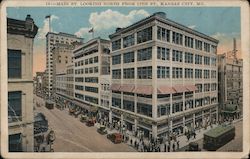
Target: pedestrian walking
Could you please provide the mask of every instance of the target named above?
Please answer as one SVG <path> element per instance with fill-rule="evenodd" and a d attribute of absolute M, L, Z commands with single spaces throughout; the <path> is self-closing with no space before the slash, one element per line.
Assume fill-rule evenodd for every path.
<path fill-rule="evenodd" d="M 196 132 L 194 130 L 193 134 L 195 140 L 196 138 Z"/>
<path fill-rule="evenodd" d="M 175 143 L 173 143 L 172 148 L 174 152 L 175 150 Z"/>
<path fill-rule="evenodd" d="M 130 145 L 132 145 L 132 139 L 130 139 Z"/>
<path fill-rule="evenodd" d="M 170 143 L 167 148 L 168 148 L 168 152 L 170 152 Z"/>
<path fill-rule="evenodd" d="M 179 139 L 177 142 L 177 149 L 179 149 Z"/>
<path fill-rule="evenodd" d="M 135 148 L 137 146 L 137 142 L 135 140 L 134 145 Z"/>
<path fill-rule="evenodd" d="M 164 147 L 164 152 L 168 151 L 167 150 L 167 146 L 165 142 Z"/>

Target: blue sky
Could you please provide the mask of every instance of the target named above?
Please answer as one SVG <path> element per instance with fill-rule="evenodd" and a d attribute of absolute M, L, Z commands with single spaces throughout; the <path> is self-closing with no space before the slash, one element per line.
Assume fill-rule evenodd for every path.
<path fill-rule="evenodd" d="M 63 7 L 65 8 L 57 7 L 14 7 L 10 8 L 7 8 L 7 16 L 11 18 L 20 19 L 25 19 L 27 13 L 31 15 L 39 29 L 38 35 L 36 37 L 34 47 L 34 61 L 38 58 L 45 58 L 45 43 L 44 36 L 48 30 L 48 21 L 44 19 L 46 15 L 51 14 L 52 16 L 52 30 L 56 32 L 63 32 L 75 34 L 88 40 L 91 36 L 87 31 L 93 26 L 95 31 L 95 36 L 100 36 L 108 39 L 108 35 L 114 32 L 116 27 L 125 27 L 155 12 L 161 11 L 167 13 L 167 18 L 194 29 L 198 31 L 218 39 L 220 42 L 218 51 L 224 52 L 232 49 L 232 38 L 235 36 L 238 42 L 237 45 L 240 45 L 240 32 L 241 28 L 240 23 L 240 7 L 197 7 L 199 8 L 191 7 L 73 7 Z M 45 69 L 45 61 L 38 69 L 34 67 L 35 71 Z"/>

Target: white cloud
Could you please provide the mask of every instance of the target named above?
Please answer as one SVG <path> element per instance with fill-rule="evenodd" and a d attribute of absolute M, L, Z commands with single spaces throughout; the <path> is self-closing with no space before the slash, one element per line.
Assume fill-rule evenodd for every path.
<path fill-rule="evenodd" d="M 192 26 L 188 26 L 188 28 L 193 29 L 197 28 L 196 27 L 196 25 L 190 25 Z"/>
<path fill-rule="evenodd" d="M 131 11 L 126 15 L 127 14 L 123 14 L 117 11 L 113 11 L 110 9 L 107 10 L 99 13 L 97 12 L 91 13 L 89 18 L 89 22 L 91 27 L 89 28 L 83 27 L 85 28 L 80 28 L 79 31 L 76 32 L 75 35 L 82 37 L 86 39 L 90 38 L 91 35 L 89 35 L 88 30 L 93 27 L 94 28 L 94 32 L 97 33 L 104 32 L 105 30 L 114 29 L 118 27 L 124 27 L 128 26 L 137 21 L 146 17 L 150 15 L 149 13 L 144 10 L 135 10 Z"/>
<path fill-rule="evenodd" d="M 42 27 L 38 29 L 38 33 L 37 38 L 40 39 L 45 39 L 46 37 L 46 35 L 49 31 L 49 19 L 47 18 L 45 19 L 44 19 L 43 23 L 43 27 Z M 58 16 L 52 15 L 51 16 L 51 24 L 54 20 L 58 20 L 60 18 Z M 51 31 L 54 32 L 52 26 L 51 27 Z"/>

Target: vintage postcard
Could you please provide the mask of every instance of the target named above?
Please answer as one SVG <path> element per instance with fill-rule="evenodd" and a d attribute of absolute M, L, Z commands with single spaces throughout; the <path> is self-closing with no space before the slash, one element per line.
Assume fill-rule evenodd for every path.
<path fill-rule="evenodd" d="M 243 0 L 216 1 L 178 0 L 174 1 L 160 0 L 133 1 L 103 0 L 58 0 L 54 1 L 30 0 L 21 1 L 13 0 L 1 2 L 1 52 L 0 56 L 1 76 L 1 158 L 8 158 L 247 158 L 249 154 L 249 67 L 250 58 L 249 41 L 249 4 Z"/>

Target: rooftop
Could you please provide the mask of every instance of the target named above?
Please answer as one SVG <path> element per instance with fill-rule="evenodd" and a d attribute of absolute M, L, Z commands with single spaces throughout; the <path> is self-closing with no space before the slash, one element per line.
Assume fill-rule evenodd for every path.
<path fill-rule="evenodd" d="M 190 33 L 194 34 L 198 36 L 209 40 L 214 42 L 218 44 L 219 42 L 218 40 L 211 37 L 203 33 L 202 33 L 190 28 L 166 18 L 166 13 L 162 12 L 156 12 L 150 16 L 143 19 L 131 25 L 124 28 L 119 28 L 115 30 L 117 31 L 109 36 L 111 38 L 112 38 L 118 35 L 133 29 L 139 25 L 141 25 L 147 22 L 155 19 L 164 23 L 167 23 L 168 25 L 175 26 L 175 27 Z"/>

